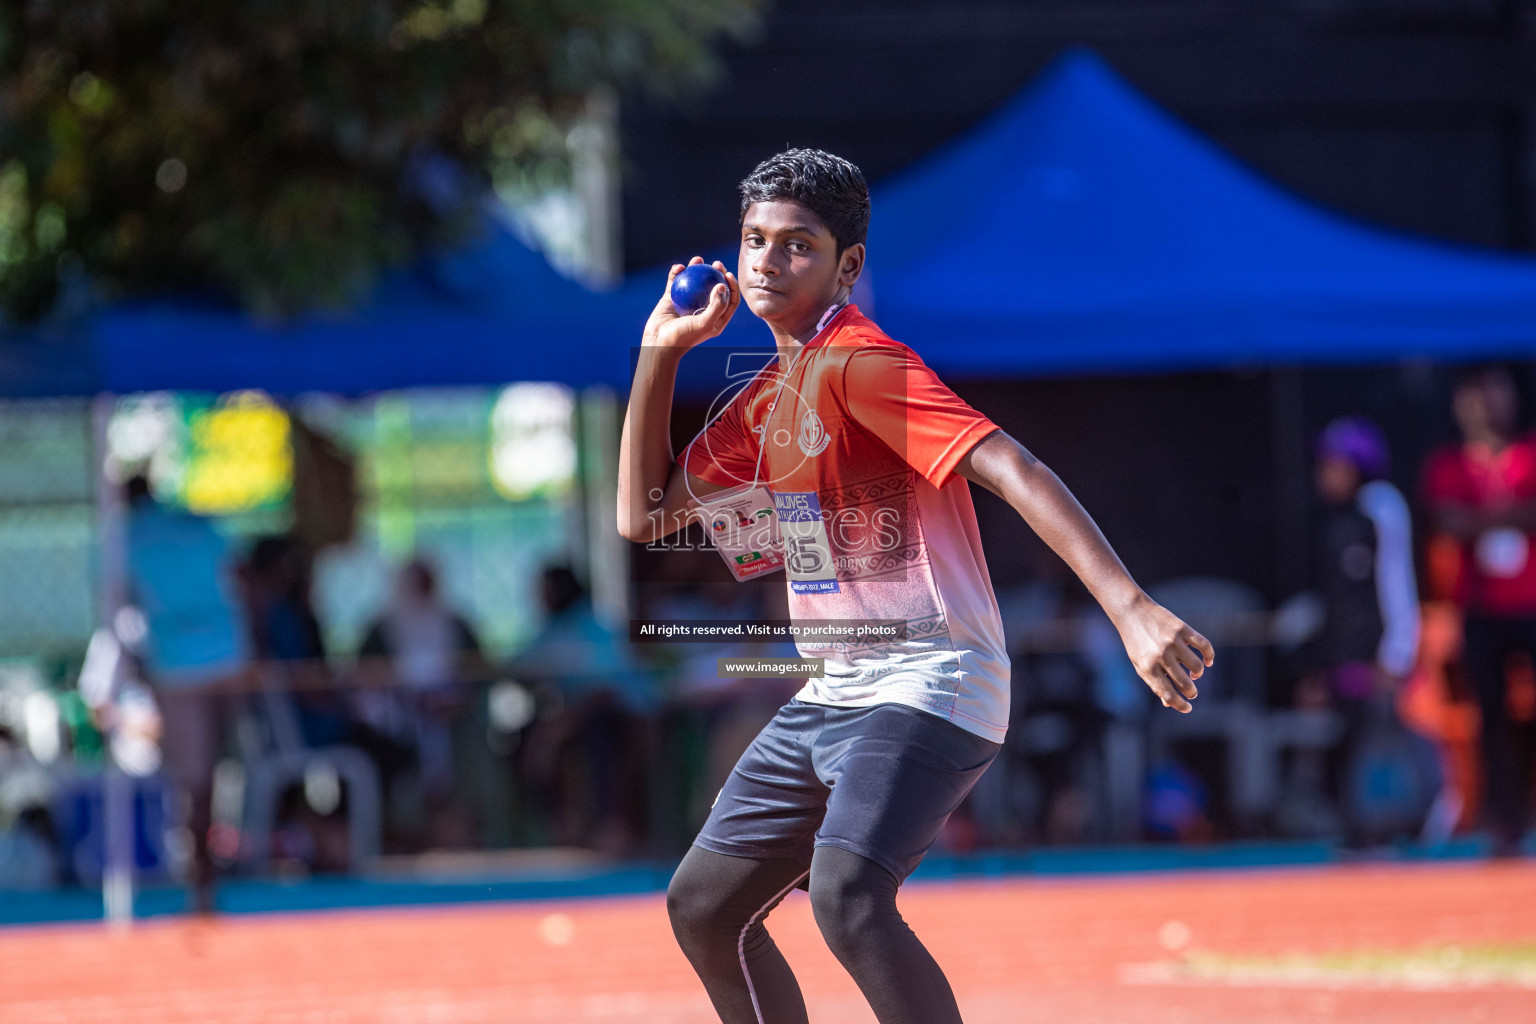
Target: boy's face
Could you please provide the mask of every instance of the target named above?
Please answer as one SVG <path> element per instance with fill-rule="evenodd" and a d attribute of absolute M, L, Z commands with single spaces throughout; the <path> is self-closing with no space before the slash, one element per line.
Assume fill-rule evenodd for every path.
<path fill-rule="evenodd" d="M 835 238 L 820 217 L 795 202 L 774 201 L 751 204 L 743 215 L 737 274 L 744 300 L 756 317 L 798 333 L 807 324 L 814 325 L 827 308 L 857 281 L 863 265 L 864 245 L 852 245 L 839 256 Z"/>

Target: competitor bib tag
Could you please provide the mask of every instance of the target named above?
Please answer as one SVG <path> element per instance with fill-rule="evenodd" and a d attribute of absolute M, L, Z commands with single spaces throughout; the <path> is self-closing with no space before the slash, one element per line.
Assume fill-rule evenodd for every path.
<path fill-rule="evenodd" d="M 796 593 L 839 593 L 834 561 L 823 518 L 818 496 L 815 492 L 774 492 L 773 497 L 779 531 L 783 541 L 785 563 L 792 591 Z"/>
<path fill-rule="evenodd" d="M 785 566 L 783 546 L 774 513 L 773 499 L 765 486 L 742 485 L 725 491 L 715 492 L 697 502 L 709 517 L 706 530 L 715 548 L 739 582 L 776 572 Z"/>

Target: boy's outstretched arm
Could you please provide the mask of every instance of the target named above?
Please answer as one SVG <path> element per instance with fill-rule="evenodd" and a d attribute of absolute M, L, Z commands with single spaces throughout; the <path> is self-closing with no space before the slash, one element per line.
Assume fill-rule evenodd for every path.
<path fill-rule="evenodd" d="M 1134 668 L 1166 706 L 1188 713 L 1198 692 L 1194 682 L 1213 661 L 1214 652 L 1210 642 L 1152 599 L 1135 583 L 1095 523 L 1057 476 L 1013 438 L 999 429 L 978 442 L 959 463 L 955 472 L 1003 497 L 1030 526 L 1073 569 L 1107 613 L 1120 634 Z"/>

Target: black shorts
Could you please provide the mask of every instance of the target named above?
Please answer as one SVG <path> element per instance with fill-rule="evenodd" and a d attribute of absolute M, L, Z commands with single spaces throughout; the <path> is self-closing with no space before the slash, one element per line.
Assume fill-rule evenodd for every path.
<path fill-rule="evenodd" d="M 902 882 L 914 870 L 948 819 L 1002 747 L 930 713 L 894 703 L 842 709 L 794 700 L 784 706 L 744 752 L 719 795 L 694 844 L 722 855 L 799 860 L 808 870 L 815 846 L 843 848 L 883 866 Z"/>

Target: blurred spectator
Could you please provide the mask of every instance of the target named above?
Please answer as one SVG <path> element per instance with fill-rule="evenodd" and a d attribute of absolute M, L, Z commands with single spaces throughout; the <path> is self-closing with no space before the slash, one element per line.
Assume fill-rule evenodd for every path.
<path fill-rule="evenodd" d="M 1419 640 L 1420 616 L 1412 553 L 1410 512 L 1402 494 L 1385 478 L 1389 467 L 1389 449 L 1380 428 L 1364 417 L 1345 417 L 1332 421 L 1319 436 L 1315 449 L 1315 481 L 1323 509 L 1317 537 L 1317 581 L 1325 612 L 1315 654 L 1320 669 L 1302 682 L 1297 703 L 1316 706 L 1332 705 L 1342 719 L 1345 731 L 1330 760 L 1333 794 L 1352 836 L 1363 839 L 1365 813 L 1347 781 L 1364 756 L 1366 739 L 1402 731 L 1392 697 L 1415 666 Z"/>
<path fill-rule="evenodd" d="M 214 768 L 221 749 L 222 731 L 236 696 L 231 692 L 249 667 L 250 649 L 238 615 L 233 559 L 225 540 L 207 519 L 157 504 L 145 477 L 135 475 L 125 486 L 128 599 L 142 610 L 145 624 L 141 661 L 146 682 L 152 687 L 163 721 L 162 746 L 167 776 L 189 796 L 186 824 L 193 840 L 191 883 L 197 909 L 210 910 L 213 864 L 208 846 Z"/>
<path fill-rule="evenodd" d="M 247 610 L 255 650 L 263 662 L 265 685 L 259 702 L 268 746 L 276 751 L 345 746 L 358 748 L 385 774 L 405 763 L 409 753 L 399 744 L 362 722 L 337 688 L 326 661 L 322 632 L 310 598 L 310 566 L 306 548 L 291 535 L 266 536 L 255 543 L 245 567 Z M 292 786 L 281 803 L 281 818 L 289 823 L 273 837 L 285 856 L 322 870 L 340 870 L 350 866 L 347 853 L 345 818 L 349 810 L 345 790 L 332 801 L 329 787 L 315 788 Z"/>
<path fill-rule="evenodd" d="M 360 668 L 373 679 L 382 668 L 391 687 L 386 693 L 365 693 L 371 724 L 412 751 L 422 800 L 441 815 L 456 792 L 454 731 L 469 705 L 468 683 L 483 681 L 488 674 L 473 627 L 443 602 L 432 566 L 418 557 L 401 568 L 393 594 L 380 616 L 369 627 L 359 651 Z M 467 825 L 462 821 L 455 825 L 442 824 L 436 831 L 464 842 Z"/>
<path fill-rule="evenodd" d="M 326 667 L 322 632 L 310 598 L 310 577 L 304 553 L 297 541 L 287 534 L 261 537 L 253 547 L 244 570 L 250 628 L 257 655 L 280 669 L 287 687 L 291 690 L 301 733 L 297 738 L 304 746 L 323 746 L 345 741 L 350 729 L 346 707 L 334 691 Z"/>
<path fill-rule="evenodd" d="M 1380 428 L 1361 416 L 1333 420 L 1319 437 L 1315 454 L 1316 482 L 1324 510 L 1319 537 L 1319 579 L 1326 610 L 1321 641 L 1333 695 L 1342 700 L 1361 700 L 1380 688 L 1381 681 L 1399 680 L 1413 669 L 1418 649 L 1420 616 L 1412 553 L 1410 511 L 1400 491 L 1385 479 L 1390 454 Z"/>
<path fill-rule="evenodd" d="M 1532 770 L 1530 724 L 1517 730 L 1509 709 L 1509 660 L 1514 654 L 1529 660 L 1536 656 L 1536 561 L 1530 554 L 1536 519 L 1536 438 L 1517 435 L 1518 400 L 1514 381 L 1505 369 L 1483 368 L 1466 375 L 1454 389 L 1453 410 L 1463 440 L 1432 452 L 1422 476 L 1422 495 L 1433 528 L 1457 543 L 1450 590 L 1464 614 L 1464 661 L 1481 710 L 1481 745 L 1486 773 L 1487 800 L 1499 853 L 1516 853 L 1526 826 Z"/>
<path fill-rule="evenodd" d="M 49 775 L 6 725 L 0 724 L 0 891 L 48 889 L 58 884 L 63 874 L 58 856 L 58 843 L 53 821 L 46 806 L 53 793 L 53 783 Z"/>
<path fill-rule="evenodd" d="M 557 694 L 557 709 L 541 720 L 529 738 L 528 767 L 536 786 L 549 800 L 557 842 L 591 845 L 616 853 L 631 852 L 647 835 L 649 762 L 661 700 L 647 675 L 632 661 L 627 640 L 598 620 L 583 588 L 569 566 L 550 566 L 543 572 L 540 595 L 548 618 L 532 644 L 512 664 L 515 676 L 541 685 Z"/>
<path fill-rule="evenodd" d="M 998 595 L 1014 665 L 1013 718 L 1002 754 L 974 789 L 966 806 L 982 842 L 1014 844 L 1037 836 L 1056 843 L 1074 843 L 1117 830 L 1104 767 L 1106 730 L 1123 721 L 1138 733 L 1146 708 L 1145 685 L 1136 677 L 1112 625 L 1074 576 L 1063 572 L 1060 561 L 1041 557 L 1031 582 Z"/>
<path fill-rule="evenodd" d="M 711 804 L 745 749 L 779 709 L 803 687 L 805 679 L 720 678 L 718 662 L 721 657 L 797 658 L 800 654 L 791 639 L 773 641 L 690 642 L 649 646 L 646 652 L 668 660 L 671 706 L 665 727 L 669 754 L 683 754 L 669 759 L 669 766 L 679 770 L 678 791 L 689 842 L 707 817 Z M 718 563 L 703 563 L 707 570 L 693 580 L 675 584 L 653 600 L 648 616 L 664 620 L 788 621 L 787 591 L 781 586 L 743 584 L 717 576 Z"/>
<path fill-rule="evenodd" d="M 1433 843 L 1446 842 L 1457 830 L 1474 824 L 1480 786 L 1479 715 L 1464 679 L 1461 617 L 1455 606 L 1445 601 L 1426 601 L 1423 607 L 1419 667 L 1406 684 L 1398 702 L 1403 720 L 1419 733 L 1432 738 L 1438 746 L 1444 786 L 1425 828 L 1424 838 Z"/>
<path fill-rule="evenodd" d="M 1055 844 L 1084 842 L 1094 809 L 1093 773 L 1100 754 L 1105 715 L 1095 700 L 1097 685 L 1095 667 L 1082 646 L 1078 625 L 1086 610 L 1075 588 L 1067 586 L 1060 611 L 1063 622 L 1070 622 L 1069 649 L 1047 649 L 1030 652 L 1013 662 L 1022 677 L 1023 715 L 1011 732 L 1014 745 L 1040 784 L 1043 818 L 1041 825 L 1044 837 Z"/>

